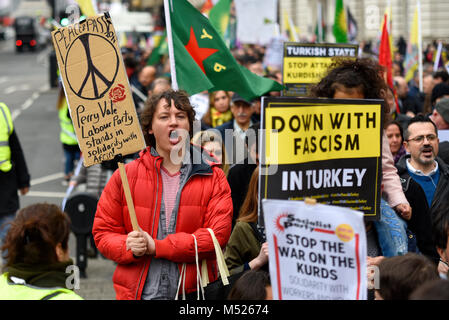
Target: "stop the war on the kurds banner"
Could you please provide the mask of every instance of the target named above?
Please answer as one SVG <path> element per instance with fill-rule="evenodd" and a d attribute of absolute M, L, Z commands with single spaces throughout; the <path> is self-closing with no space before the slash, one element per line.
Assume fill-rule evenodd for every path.
<path fill-rule="evenodd" d="M 284 96 L 306 96 L 310 87 L 314 84 L 319 82 L 327 73 L 335 58 L 355 59 L 358 54 L 358 46 L 353 44 L 310 44 L 290 42 L 284 42 L 283 78 L 284 90 Z"/>
<path fill-rule="evenodd" d="M 366 300 L 367 296 L 368 279 L 366 261 L 367 254 L 365 225 L 362 213 L 347 208 L 318 204 L 310 204 L 300 201 L 274 200 L 263 200 L 263 207 L 265 214 L 265 227 L 269 250 L 269 268 L 274 300 Z"/>
<path fill-rule="evenodd" d="M 109 13 L 95 16 L 52 32 L 52 38 L 66 97 L 68 103 L 73 124 L 80 148 L 83 154 L 85 167 L 91 165 L 114 159 L 117 154 L 123 156 L 137 152 L 143 149 L 145 145 L 121 55 L 117 42 L 117 37 Z"/>
<path fill-rule="evenodd" d="M 368 220 L 378 220 L 379 215 L 381 190 L 381 148 L 382 142 L 383 100 L 358 100 L 291 98 L 280 97 L 276 98 L 264 98 L 261 119 L 262 138 L 260 158 L 261 162 L 259 199 L 304 200 L 306 196 L 315 199 L 320 203 L 346 207 L 363 212 Z"/>

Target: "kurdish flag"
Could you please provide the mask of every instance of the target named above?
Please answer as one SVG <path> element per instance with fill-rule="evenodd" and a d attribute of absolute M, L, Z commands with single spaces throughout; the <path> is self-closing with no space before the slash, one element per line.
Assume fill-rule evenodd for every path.
<path fill-rule="evenodd" d="M 284 88 L 276 81 L 258 76 L 238 64 L 230 52 L 220 35 L 205 16 L 196 9 L 186 0 L 164 0 L 166 16 L 167 34 L 169 42 L 169 48 L 173 88 L 184 89 L 190 96 L 205 90 L 213 91 L 224 90 L 236 92 L 247 100 L 251 100 L 270 91 L 279 91 Z"/>
<path fill-rule="evenodd" d="M 335 37 L 337 43 L 345 43 L 348 41 L 347 38 L 347 24 L 346 13 L 344 7 L 343 0 L 336 0 L 335 18 L 333 28 L 333 33 Z"/>

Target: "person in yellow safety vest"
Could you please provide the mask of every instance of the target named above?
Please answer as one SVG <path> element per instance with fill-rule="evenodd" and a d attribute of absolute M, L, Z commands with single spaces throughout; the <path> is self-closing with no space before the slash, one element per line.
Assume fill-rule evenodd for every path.
<path fill-rule="evenodd" d="M 4 103 L 0 102 L 0 191 L 0 245 L 7 232 L 7 228 L 3 224 L 13 219 L 16 212 L 19 208 L 19 202 L 18 189 L 23 196 L 29 191 L 30 181 L 30 177 L 23 152 L 18 138 L 14 129 L 11 114 L 9 109 Z"/>
<path fill-rule="evenodd" d="M 79 288 L 79 280 L 77 276 L 76 268 L 69 256 L 70 219 L 67 214 L 61 211 L 57 205 L 45 203 L 36 203 L 28 206 L 20 210 L 15 218 L 11 223 L 2 251 L 6 261 L 3 269 L 4 273 L 0 277 L 0 300 L 82 300 L 82 297 L 71 290 Z"/>
<path fill-rule="evenodd" d="M 80 158 L 80 151 L 78 143 L 72 121 L 70 115 L 66 98 L 62 87 L 61 86 L 58 101 L 58 111 L 60 123 L 61 130 L 60 135 L 60 140 L 63 146 L 65 160 L 64 171 L 64 175 L 65 173 L 63 184 L 67 185 L 73 173 L 76 160 L 77 162 Z"/>

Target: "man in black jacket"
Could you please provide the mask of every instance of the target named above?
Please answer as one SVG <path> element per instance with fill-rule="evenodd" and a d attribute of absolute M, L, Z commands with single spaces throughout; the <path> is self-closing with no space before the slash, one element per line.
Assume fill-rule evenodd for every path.
<path fill-rule="evenodd" d="M 419 250 L 438 264 L 439 258 L 432 236 L 432 223 L 437 213 L 441 211 L 441 208 L 446 206 L 449 199 L 449 170 L 447 166 L 440 158 L 436 157 L 438 150 L 438 135 L 436 126 L 431 120 L 421 115 L 411 118 L 408 128 L 404 133 L 404 144 L 409 155 L 403 156 L 396 165 L 401 181 L 403 187 L 404 193 L 411 205 L 413 214 L 408 224 L 409 229 L 415 233 Z"/>

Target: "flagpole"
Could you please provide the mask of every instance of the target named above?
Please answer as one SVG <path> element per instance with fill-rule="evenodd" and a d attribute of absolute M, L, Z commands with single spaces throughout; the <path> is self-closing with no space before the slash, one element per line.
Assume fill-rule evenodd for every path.
<path fill-rule="evenodd" d="M 422 35 L 421 14 L 421 9 L 420 0 L 417 0 L 418 21 L 418 46 L 419 62 L 418 60 L 419 66 L 419 89 L 421 93 L 423 90 L 423 62 L 422 41 Z"/>
<path fill-rule="evenodd" d="M 438 71 L 439 63 L 441 58 L 442 50 L 442 42 L 440 39 L 438 46 L 436 57 L 434 63 L 433 71 L 435 72 Z"/>
<path fill-rule="evenodd" d="M 318 2 L 317 4 L 318 26 L 318 39 L 317 43 L 321 43 L 323 38 L 322 18 L 322 7 L 321 2 Z"/>
<path fill-rule="evenodd" d="M 171 85 L 173 89 L 174 90 L 178 90 L 178 86 L 176 74 L 175 63 L 174 51 L 171 24 L 170 12 L 171 8 L 169 5 L 169 0 L 164 0 L 164 8 L 166 24 L 167 34 L 168 47 L 169 53 L 170 66 L 171 76 Z"/>

